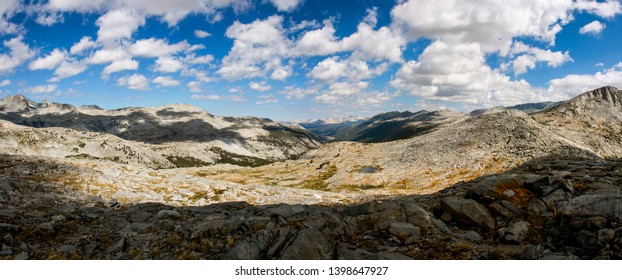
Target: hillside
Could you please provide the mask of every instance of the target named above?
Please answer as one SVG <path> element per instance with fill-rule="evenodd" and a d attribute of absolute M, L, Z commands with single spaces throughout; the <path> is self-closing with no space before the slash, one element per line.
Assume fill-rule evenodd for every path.
<path fill-rule="evenodd" d="M 143 146 L 147 149 L 170 159 L 175 167 L 206 165 L 218 162 L 253 166 L 294 157 L 319 145 L 316 138 L 300 127 L 276 123 L 271 120 L 251 117 L 221 117 L 212 115 L 194 106 L 179 104 L 147 108 L 126 108 L 115 110 L 103 110 L 96 106 L 84 106 L 77 108 L 71 105 L 45 102 L 39 104 L 20 95 L 7 97 L 0 101 L 0 118 L 21 125 L 36 128 L 45 128 L 60 127 L 74 130 L 74 132 L 64 130 L 70 135 L 80 135 L 79 131 L 90 133 L 86 140 L 80 140 L 88 146 L 103 145 L 109 134 L 131 142 L 130 146 Z M 107 155 L 104 149 L 85 155 L 100 158 L 113 158 L 119 156 L 114 153 Z M 137 157 L 151 158 L 158 156 L 139 152 Z M 28 130 L 30 135 L 49 130 Z M 80 156 L 84 153 L 76 153 L 63 156 Z M 75 145 L 65 143 L 71 150 Z M 159 166 L 168 166 L 157 160 Z M 53 142 L 60 139 L 48 139 Z"/>

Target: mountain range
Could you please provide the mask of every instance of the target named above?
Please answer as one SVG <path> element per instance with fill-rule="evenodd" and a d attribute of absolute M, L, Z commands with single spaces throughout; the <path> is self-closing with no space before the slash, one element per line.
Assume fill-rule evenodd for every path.
<path fill-rule="evenodd" d="M 300 126 L 277 123 L 266 119 L 218 117 L 190 105 L 104 110 L 96 106 L 76 107 L 64 104 L 31 101 L 22 96 L 5 97 L 0 103 L 0 167 L 0 231 L 4 239 L 0 256 L 12 259 L 87 259 L 410 259 L 604 259 L 621 257 L 622 189 L 622 90 L 604 86 L 561 103 L 520 105 L 514 108 L 496 108 L 466 114 L 447 111 L 389 112 L 333 129 L 329 143 L 320 144 L 317 137 Z M 354 139 L 361 142 L 335 140 Z"/>

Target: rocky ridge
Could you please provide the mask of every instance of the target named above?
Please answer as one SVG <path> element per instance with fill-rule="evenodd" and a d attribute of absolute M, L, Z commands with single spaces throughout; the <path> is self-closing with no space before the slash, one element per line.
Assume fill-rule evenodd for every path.
<path fill-rule="evenodd" d="M 298 126 L 281 124 L 265 119 L 249 117 L 221 117 L 212 115 L 194 106 L 179 104 L 147 108 L 126 108 L 115 110 L 104 110 L 96 106 L 84 106 L 77 108 L 72 105 L 46 102 L 37 103 L 22 96 L 8 96 L 0 101 L 0 119 L 4 119 L 16 124 L 40 129 L 21 128 L 27 139 L 13 138 L 13 142 L 28 142 L 29 138 L 41 138 L 36 142 L 31 143 L 33 149 L 43 151 L 45 156 L 78 157 L 89 157 L 101 159 L 118 159 L 122 162 L 144 164 L 148 166 L 166 168 L 172 166 L 182 167 L 207 165 L 217 163 L 228 163 L 254 166 L 285 159 L 294 158 L 319 144 L 313 136 Z M 75 151 L 72 141 L 61 143 L 48 143 L 63 140 L 49 139 L 45 135 L 62 132 L 71 138 L 77 139 L 90 150 Z M 44 147 L 67 146 L 70 152 L 46 154 Z M 106 144 L 112 141 L 124 147 L 127 151 L 123 156 L 117 153 L 118 148 L 106 149 Z M 21 134 L 14 130 L 5 137 L 17 136 Z M 34 147 L 35 143 L 40 143 L 41 147 Z M 62 130 L 53 127 L 61 127 L 66 129 Z M 21 149 L 14 145 L 14 149 Z"/>

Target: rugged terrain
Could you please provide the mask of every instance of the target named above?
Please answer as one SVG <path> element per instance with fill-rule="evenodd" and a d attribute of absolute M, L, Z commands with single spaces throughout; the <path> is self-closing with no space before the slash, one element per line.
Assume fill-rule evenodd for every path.
<path fill-rule="evenodd" d="M 298 157 L 256 167 L 246 167 L 227 163 L 198 167 L 163 169 L 162 164 L 173 164 L 164 151 L 179 146 L 204 144 L 172 141 L 160 143 L 125 139 L 117 134 L 58 127 L 32 128 L 5 121 L 0 123 L 0 215 L 1 257 L 9 259 L 82 258 L 108 259 L 144 258 L 269 259 L 387 259 L 409 258 L 426 259 L 498 259 L 621 258 L 622 236 L 622 132 L 622 91 L 606 86 L 532 114 L 510 109 L 452 118 L 414 137 L 382 143 L 340 142 L 325 144 Z M 23 110 L 24 106 L 5 105 L 4 111 Z"/>
<path fill-rule="evenodd" d="M 23 141 L 31 145 L 21 154 L 66 157 L 86 157 L 128 163 L 139 163 L 158 168 L 200 166 L 218 163 L 230 163 L 248 166 L 254 166 L 296 157 L 319 144 L 315 137 L 302 128 L 292 125 L 279 124 L 270 120 L 251 117 L 221 117 L 212 115 L 194 106 L 179 104 L 159 107 L 141 108 L 126 108 L 115 110 L 104 110 L 96 106 L 84 106 L 77 108 L 72 105 L 46 102 L 38 103 L 18 95 L 4 98 L 0 103 L 0 118 L 16 124 L 37 128 L 51 128 L 49 129 L 12 129 L 12 135 L 5 135 L 5 140 Z M 22 151 L 20 146 L 15 153 Z"/>

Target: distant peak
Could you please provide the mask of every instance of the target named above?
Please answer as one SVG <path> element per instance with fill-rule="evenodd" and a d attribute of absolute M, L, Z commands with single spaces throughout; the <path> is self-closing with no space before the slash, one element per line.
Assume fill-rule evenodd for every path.
<path fill-rule="evenodd" d="M 602 102 L 609 103 L 613 105 L 622 105 L 622 92 L 615 87 L 611 86 L 606 86 L 590 91 L 586 92 L 573 99 L 576 101 L 580 100 L 586 102 Z"/>

